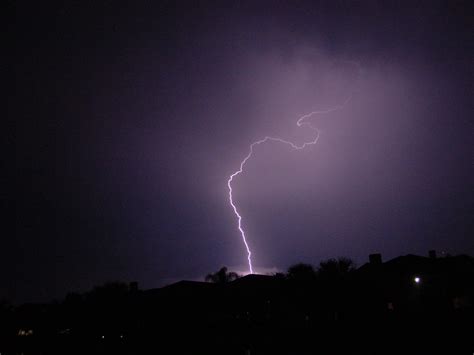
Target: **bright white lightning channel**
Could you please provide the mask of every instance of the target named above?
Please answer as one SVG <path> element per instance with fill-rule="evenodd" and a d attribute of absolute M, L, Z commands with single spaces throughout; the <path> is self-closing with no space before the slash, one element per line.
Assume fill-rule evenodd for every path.
<path fill-rule="evenodd" d="M 249 148 L 249 152 L 245 158 L 241 161 L 239 170 L 230 175 L 227 183 L 229 191 L 229 201 L 238 220 L 238 227 L 247 252 L 247 256 L 250 274 L 253 274 L 252 259 L 252 253 L 249 246 L 244 229 L 242 227 L 242 218 L 233 200 L 233 194 L 232 183 L 235 177 L 236 177 L 243 172 L 245 164 L 251 157 L 254 151 L 254 147 L 267 142 L 270 141 L 282 143 L 288 145 L 293 149 L 297 150 L 301 150 L 310 145 L 315 145 L 319 138 L 320 132 L 316 127 L 312 126 L 310 122 L 305 121 L 316 115 L 328 113 L 342 109 L 351 100 L 352 96 L 351 94 L 342 104 L 326 110 L 318 111 L 314 111 L 300 117 L 296 123 L 298 127 L 306 126 L 315 131 L 315 138 L 309 142 L 305 142 L 300 145 L 298 145 L 290 141 L 285 140 L 281 138 L 267 136 L 262 139 L 252 143 Z"/>

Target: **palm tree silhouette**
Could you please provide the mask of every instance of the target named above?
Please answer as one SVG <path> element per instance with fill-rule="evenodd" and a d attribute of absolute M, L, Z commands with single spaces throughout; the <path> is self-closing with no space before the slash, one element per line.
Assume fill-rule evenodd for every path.
<path fill-rule="evenodd" d="M 219 283 L 219 284 L 226 283 L 230 282 L 240 277 L 237 273 L 233 272 L 228 272 L 228 268 L 224 266 L 218 271 L 217 272 L 206 275 L 205 280 L 206 282 Z"/>

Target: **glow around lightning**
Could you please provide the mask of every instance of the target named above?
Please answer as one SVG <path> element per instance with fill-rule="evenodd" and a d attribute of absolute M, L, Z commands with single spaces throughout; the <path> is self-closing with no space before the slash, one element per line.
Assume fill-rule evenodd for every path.
<path fill-rule="evenodd" d="M 227 183 L 229 191 L 229 202 L 237 218 L 239 230 L 246 249 L 249 269 L 250 274 L 253 274 L 252 255 L 246 236 L 246 234 L 242 226 L 242 217 L 235 204 L 233 198 L 233 192 L 232 183 L 235 177 L 243 173 L 245 164 L 252 156 L 254 152 L 254 148 L 259 145 L 269 142 L 275 142 L 282 143 L 289 146 L 295 150 L 301 150 L 311 145 L 315 145 L 319 139 L 320 133 L 316 127 L 312 126 L 310 121 L 308 121 L 311 117 L 322 114 L 328 113 L 342 109 L 351 99 L 353 95 L 350 95 L 344 102 L 343 104 L 326 110 L 318 111 L 314 111 L 304 115 L 299 118 L 296 123 L 298 127 L 306 127 L 315 131 L 315 136 L 313 140 L 298 145 L 290 141 L 276 137 L 266 136 L 263 138 L 250 144 L 249 152 L 245 158 L 241 161 L 239 169 L 230 175 Z"/>

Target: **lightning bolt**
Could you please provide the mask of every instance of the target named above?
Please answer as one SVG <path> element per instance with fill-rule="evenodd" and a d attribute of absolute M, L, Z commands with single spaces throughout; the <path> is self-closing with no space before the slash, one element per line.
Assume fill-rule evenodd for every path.
<path fill-rule="evenodd" d="M 254 152 L 254 148 L 259 145 L 269 142 L 276 142 L 284 144 L 295 150 L 300 150 L 304 149 L 308 146 L 317 144 L 320 134 L 319 130 L 311 124 L 308 120 L 315 115 L 325 114 L 343 109 L 346 104 L 352 99 L 352 93 L 342 104 L 325 110 L 317 111 L 313 111 L 300 117 L 296 123 L 298 127 L 306 126 L 310 129 L 315 131 L 315 138 L 312 140 L 298 145 L 290 141 L 276 137 L 266 136 L 263 138 L 250 144 L 249 152 L 245 158 L 241 161 L 239 169 L 230 175 L 227 183 L 229 191 L 229 202 L 237 218 L 238 224 L 238 229 L 240 233 L 246 249 L 250 275 L 253 274 L 252 259 L 252 253 L 249 246 L 244 229 L 242 227 L 242 218 L 234 202 L 232 184 L 234 178 L 243 173 L 245 164 L 252 156 Z"/>

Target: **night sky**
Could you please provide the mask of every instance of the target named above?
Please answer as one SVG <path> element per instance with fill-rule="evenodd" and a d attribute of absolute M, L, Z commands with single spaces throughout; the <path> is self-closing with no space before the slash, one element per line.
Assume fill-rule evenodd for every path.
<path fill-rule="evenodd" d="M 52 300 L 72 291 L 82 292 L 109 280 L 138 281 L 142 288 L 158 287 L 181 279 L 199 279 L 224 265 L 241 272 L 247 271 L 246 254 L 228 198 L 227 180 L 248 153 L 249 144 L 269 134 L 302 143 L 315 133 L 296 126 L 296 119 L 308 112 L 335 107 L 351 97 L 343 109 L 315 117 L 311 123 L 321 131 L 318 143 L 299 152 L 273 142 L 259 147 L 234 184 L 234 193 L 253 254 L 254 268 L 259 272 L 282 271 L 295 262 L 317 263 L 331 257 L 348 256 L 361 265 L 370 253 L 381 252 L 384 260 L 407 253 L 426 255 L 429 249 L 454 254 L 474 254 L 473 213 L 473 8 L 472 1 L 396 1 L 290 1 L 142 2 L 90 1 L 43 2 L 9 1 L 8 20 L 4 25 L 12 46 L 7 56 L 12 62 L 14 80 L 6 99 L 11 124 L 3 133 L 4 151 L 15 150 L 8 156 L 2 198 L 8 211 L 0 249 L 0 297 L 15 302 Z"/>

